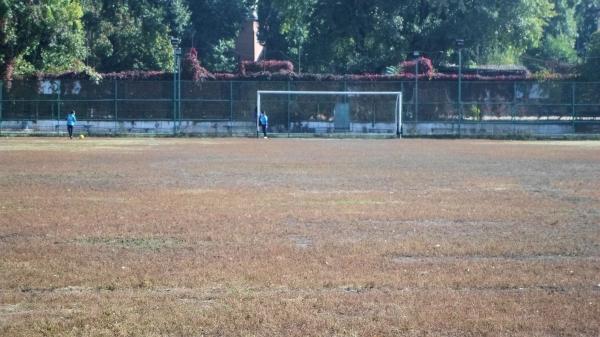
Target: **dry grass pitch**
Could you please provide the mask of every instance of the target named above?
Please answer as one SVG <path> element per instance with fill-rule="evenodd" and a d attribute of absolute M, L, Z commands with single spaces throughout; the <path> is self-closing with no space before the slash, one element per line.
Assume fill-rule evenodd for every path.
<path fill-rule="evenodd" d="M 0 139 L 0 336 L 600 336 L 600 142 L 515 142 L 468 140 L 124 139 L 67 140 L 55 138 Z"/>

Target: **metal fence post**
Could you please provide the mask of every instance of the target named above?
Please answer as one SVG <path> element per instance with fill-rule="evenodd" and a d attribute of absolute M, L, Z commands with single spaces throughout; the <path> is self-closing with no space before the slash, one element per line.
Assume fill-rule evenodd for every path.
<path fill-rule="evenodd" d="M 182 117 L 181 102 L 181 59 L 179 55 L 178 54 L 177 61 L 177 68 L 178 66 L 177 73 L 177 78 L 178 76 L 177 85 L 177 94 L 178 104 L 177 108 L 179 120 L 178 123 L 178 130 L 181 134 Z"/>
<path fill-rule="evenodd" d="M 60 102 L 61 88 L 59 84 L 57 91 L 57 125 L 59 132 L 58 132 L 60 136 L 60 129 L 61 111 L 61 100 Z"/>
<path fill-rule="evenodd" d="M 415 88 L 414 98 L 415 104 L 414 108 L 415 110 L 415 121 L 417 120 L 418 112 L 418 107 L 419 101 L 418 103 L 419 93 L 418 85 L 419 69 L 419 58 L 417 58 L 415 62 Z"/>
<path fill-rule="evenodd" d="M 4 102 L 3 101 L 3 81 L 0 81 L 0 134 L 2 133 L 2 129 L 3 107 Z"/>
<path fill-rule="evenodd" d="M 233 133 L 233 110 L 234 106 L 233 95 L 233 81 L 231 81 L 229 82 L 230 96 L 230 107 L 229 126 L 229 130 L 231 136 Z"/>
<path fill-rule="evenodd" d="M 573 131 L 575 131 L 576 117 L 576 82 L 572 82 L 571 86 L 572 92 L 571 108 L 572 110 L 572 121 Z"/>
<path fill-rule="evenodd" d="M 347 80 L 344 80 L 344 87 L 343 91 L 345 92 L 348 91 L 348 85 Z M 346 99 L 348 99 L 347 95 L 344 95 L 343 100 L 344 98 L 343 102 L 346 103 L 349 101 Z"/>
<path fill-rule="evenodd" d="M 177 132 L 177 87 L 176 89 L 177 77 L 176 70 L 174 70 L 173 79 L 173 105 L 172 109 L 173 119 L 173 136 L 176 136 Z"/>
<path fill-rule="evenodd" d="M 118 80 L 116 79 L 114 79 L 114 120 L 115 122 L 113 134 L 115 135 L 117 134 L 118 124 Z"/>
<path fill-rule="evenodd" d="M 290 136 L 291 121 L 290 112 L 290 96 L 288 93 L 287 98 L 287 104 L 286 108 L 287 112 L 287 123 L 288 139 Z M 287 82 L 287 90 L 290 91 L 291 91 L 291 84 L 289 80 Z"/>
<path fill-rule="evenodd" d="M 513 125 L 513 133 L 516 134 L 516 122 L 517 102 L 517 83 L 515 80 L 513 83 L 513 98 L 511 112 L 511 121 Z"/>
<path fill-rule="evenodd" d="M 511 122 L 513 122 L 513 124 L 516 120 L 517 102 L 517 81 L 513 82 L 513 98 L 511 112 Z"/>
<path fill-rule="evenodd" d="M 463 49 L 459 48 L 459 64 L 458 85 L 458 106 L 459 120 L 458 133 L 459 139 L 461 136 L 461 128 L 463 119 L 462 104 L 462 50 Z"/>

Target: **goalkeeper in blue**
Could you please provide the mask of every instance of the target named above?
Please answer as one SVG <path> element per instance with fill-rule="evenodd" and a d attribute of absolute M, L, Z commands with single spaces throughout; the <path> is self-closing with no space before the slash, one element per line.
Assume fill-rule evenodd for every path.
<path fill-rule="evenodd" d="M 268 116 L 263 112 L 265 111 L 261 111 L 259 117 L 259 125 L 261 128 L 265 139 L 269 137 L 267 137 L 268 119 Z"/>

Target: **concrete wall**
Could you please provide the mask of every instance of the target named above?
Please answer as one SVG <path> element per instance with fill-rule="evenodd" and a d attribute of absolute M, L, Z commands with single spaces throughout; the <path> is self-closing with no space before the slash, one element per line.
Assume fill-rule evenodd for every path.
<path fill-rule="evenodd" d="M 440 123 L 407 123 L 403 125 L 403 134 L 409 136 L 448 136 L 483 137 L 506 136 L 550 136 L 548 137 L 576 133 L 572 123 L 558 122 L 513 123 L 509 122 L 456 123 Z"/>
<path fill-rule="evenodd" d="M 403 135 L 431 137 L 440 136 L 488 137 L 552 137 L 577 133 L 574 124 L 567 122 L 512 123 L 508 122 L 456 123 L 441 122 L 437 123 L 403 123 Z M 172 135 L 174 131 L 174 121 L 89 121 L 81 120 L 75 128 L 75 134 L 96 135 Z M 251 121 L 182 121 L 181 125 L 177 124 L 179 134 L 205 136 L 248 136 L 256 134 L 256 124 Z M 395 135 L 396 130 L 394 123 L 350 123 L 350 130 L 335 130 L 333 122 L 315 122 L 311 121 L 302 123 L 302 127 L 293 129 L 289 132 L 297 134 L 311 134 L 320 135 L 337 133 L 358 135 L 365 134 Z M 64 120 L 59 123 L 55 120 L 39 120 L 37 121 L 2 121 L 0 128 L 0 133 L 49 134 L 66 134 L 66 126 Z M 274 126 L 269 132 L 287 134 L 288 130 L 282 126 Z"/>
<path fill-rule="evenodd" d="M 97 135 L 128 135 L 132 134 L 163 135 L 172 135 L 174 132 L 174 121 L 121 121 L 117 122 L 99 121 L 90 121 L 80 120 L 74 130 L 74 134 Z M 255 122 L 232 122 L 226 121 L 212 122 L 182 121 L 181 124 L 177 123 L 178 134 L 210 135 L 227 136 L 255 134 L 256 130 Z M 37 134 L 46 133 L 64 134 L 68 131 L 65 122 L 58 123 L 54 120 L 40 120 L 38 121 L 3 121 L 0 127 L 0 132 L 8 133 L 11 132 Z"/>

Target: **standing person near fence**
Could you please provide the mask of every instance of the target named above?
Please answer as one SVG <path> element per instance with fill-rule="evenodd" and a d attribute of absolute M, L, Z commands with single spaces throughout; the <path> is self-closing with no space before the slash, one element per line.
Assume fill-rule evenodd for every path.
<path fill-rule="evenodd" d="M 72 139 L 73 134 L 73 130 L 75 125 L 77 121 L 74 110 L 72 110 L 67 116 L 67 128 L 70 140 L 71 139 Z"/>
<path fill-rule="evenodd" d="M 267 134 L 268 120 L 268 116 L 263 112 L 265 111 L 261 111 L 259 117 L 259 124 L 262 130 L 264 138 L 267 139 Z"/>

